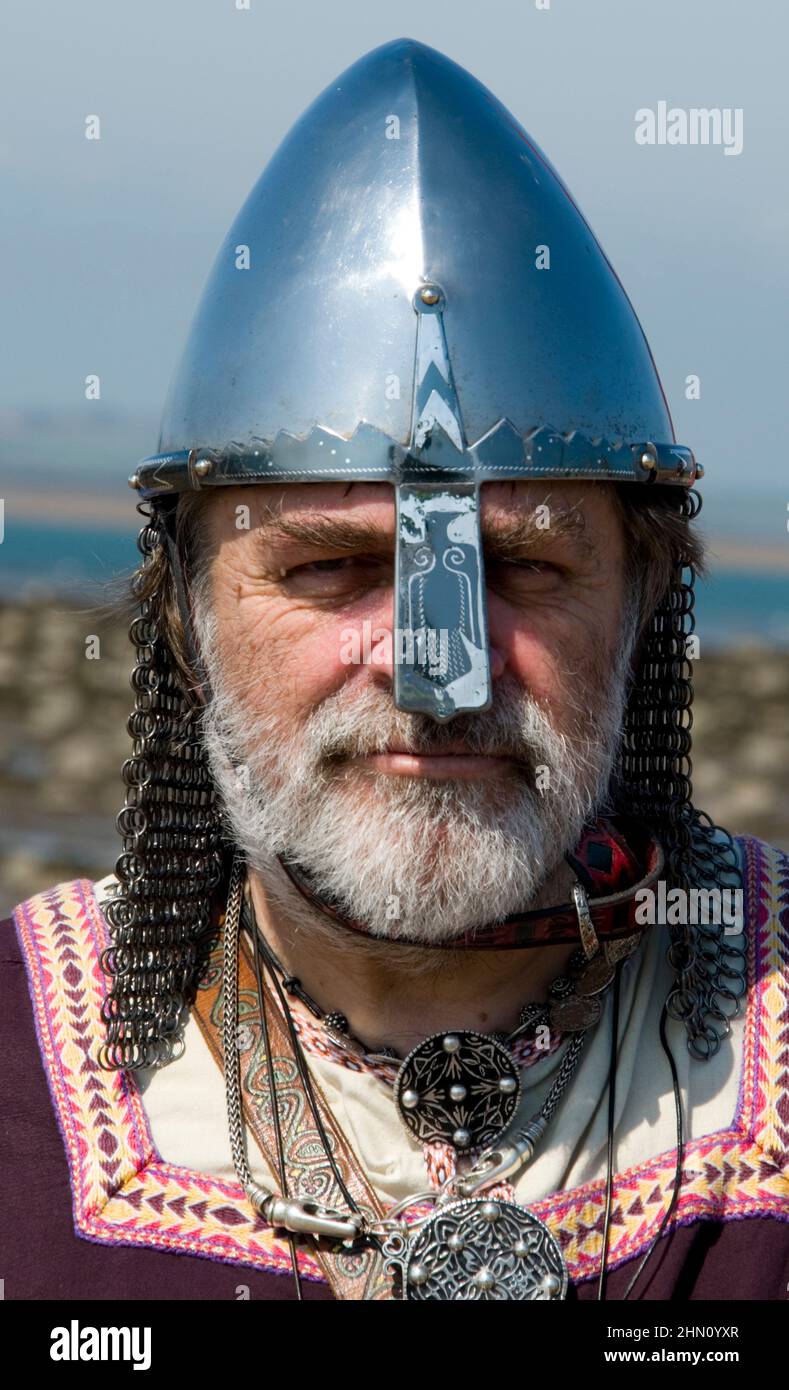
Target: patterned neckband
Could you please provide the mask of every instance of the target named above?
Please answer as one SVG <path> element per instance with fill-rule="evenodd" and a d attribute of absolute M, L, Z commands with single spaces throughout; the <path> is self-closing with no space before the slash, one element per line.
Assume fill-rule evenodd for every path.
<path fill-rule="evenodd" d="M 613 940 L 626 937 L 642 929 L 636 918 L 637 895 L 655 884 L 664 868 L 664 853 L 658 841 L 641 823 L 626 817 L 604 817 L 586 830 L 573 853 L 564 856 L 588 895 L 588 908 L 599 940 Z M 451 944 L 416 941 L 407 943 L 433 949 L 512 949 L 579 942 L 578 912 L 573 900 L 560 905 L 512 915 L 501 922 L 472 929 Z M 292 884 L 307 901 L 348 931 L 369 935 L 366 925 L 345 916 L 336 905 L 322 897 L 311 883 L 305 870 L 292 860 L 278 859 Z"/>

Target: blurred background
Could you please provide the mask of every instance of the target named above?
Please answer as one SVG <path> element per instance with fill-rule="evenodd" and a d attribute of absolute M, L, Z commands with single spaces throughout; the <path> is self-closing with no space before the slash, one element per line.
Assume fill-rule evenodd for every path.
<path fill-rule="evenodd" d="M 694 772 L 697 803 L 733 831 L 750 831 L 789 849 L 789 488 L 783 440 L 787 369 L 789 202 L 786 152 L 789 130 L 784 74 L 789 16 L 781 0 L 661 0 L 542 0 L 489 0 L 484 7 L 401 0 L 395 8 L 359 0 L 292 0 L 286 8 L 247 0 L 137 0 L 134 6 L 108 6 L 101 0 L 39 0 L 35 6 L 6 7 L 2 18 L 0 275 L 4 307 L 0 354 L 0 912 L 62 878 L 109 873 L 120 848 L 113 821 L 122 801 L 120 767 L 127 753 L 132 650 L 111 605 L 136 561 L 137 514 L 125 481 L 138 459 L 156 449 L 158 416 L 196 301 L 225 231 L 271 153 L 301 111 L 344 67 L 375 45 L 406 34 L 441 49 L 495 90 L 558 167 L 615 266 L 648 333 L 680 439 L 693 447 L 705 466 L 703 519 L 712 571 L 698 598 Z M 634 139 L 635 113 L 660 101 L 679 107 L 742 108 L 743 150 L 729 157 L 721 146 L 639 146 Z M 85 139 L 86 118 L 101 119 L 101 140 Z M 100 377 L 100 399 L 85 398 L 90 374 Z M 685 398 L 690 375 L 700 378 L 699 399 Z"/>

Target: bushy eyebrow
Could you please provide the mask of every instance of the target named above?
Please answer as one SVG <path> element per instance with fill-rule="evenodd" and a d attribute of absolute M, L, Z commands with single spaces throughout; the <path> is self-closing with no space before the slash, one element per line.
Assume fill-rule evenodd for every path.
<path fill-rule="evenodd" d="M 390 529 L 362 517 L 356 519 L 337 513 L 287 514 L 273 508 L 265 511 L 255 529 L 260 539 L 269 544 L 285 541 L 292 541 L 310 548 L 330 550 L 342 553 L 391 553 L 395 537 Z M 586 521 L 582 511 L 576 506 L 549 507 L 549 518 L 537 506 L 532 512 L 519 514 L 499 512 L 482 516 L 483 549 L 488 558 L 502 560 L 523 558 L 524 553 L 557 539 L 571 539 L 585 556 L 596 554 L 596 547 L 587 532 Z"/>
<path fill-rule="evenodd" d="M 586 518 L 578 506 L 548 507 L 548 516 L 537 506 L 530 512 L 519 514 L 494 514 L 486 518 L 483 513 L 482 526 L 483 544 L 486 555 L 495 559 L 519 559 L 526 552 L 553 540 L 571 540 L 584 556 L 591 557 L 596 554 L 596 546 L 587 531 Z"/>

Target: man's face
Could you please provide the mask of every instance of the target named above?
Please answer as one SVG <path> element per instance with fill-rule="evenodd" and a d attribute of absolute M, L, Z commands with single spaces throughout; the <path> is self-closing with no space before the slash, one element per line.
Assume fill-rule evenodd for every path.
<path fill-rule="evenodd" d="M 472 926 L 526 906 L 604 797 L 617 747 L 632 631 L 625 604 L 623 536 L 610 490 L 601 484 L 486 483 L 481 510 L 485 558 L 493 703 L 487 712 L 460 715 L 446 725 L 393 707 L 392 640 L 395 517 L 394 494 L 385 484 L 315 484 L 223 489 L 211 498 L 207 517 L 213 554 L 207 587 L 197 601 L 196 624 L 212 691 L 206 722 L 207 750 L 238 839 L 253 864 L 265 870 L 272 852 L 289 854 L 314 876 L 318 887 L 382 935 L 449 939 Z"/>

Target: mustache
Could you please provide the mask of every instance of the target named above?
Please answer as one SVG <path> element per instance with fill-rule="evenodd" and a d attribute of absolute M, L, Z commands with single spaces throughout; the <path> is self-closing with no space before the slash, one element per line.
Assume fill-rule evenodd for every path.
<path fill-rule="evenodd" d="M 517 771 L 532 774 L 544 755 L 546 731 L 556 738 L 552 722 L 514 678 L 504 677 L 497 687 L 490 710 L 459 715 L 443 726 L 421 713 L 396 710 L 386 689 L 367 685 L 361 690 L 345 687 L 323 701 L 302 730 L 309 748 L 309 761 L 330 771 L 351 759 L 390 752 L 402 752 L 438 756 L 460 753 L 508 759 Z"/>
<path fill-rule="evenodd" d="M 296 727 L 275 708 L 262 712 L 259 703 L 259 675 L 253 668 L 234 672 L 231 690 L 220 657 L 214 613 L 198 605 L 196 616 L 199 642 L 209 678 L 208 710 L 211 721 L 223 729 L 228 748 L 234 745 L 234 760 L 254 767 L 267 762 L 267 743 L 272 739 L 280 745 L 279 764 L 290 764 L 298 746 L 315 774 L 338 772 L 347 760 L 395 751 L 438 756 L 455 752 L 508 759 L 515 773 L 533 778 L 537 767 L 546 761 L 547 743 L 573 757 L 578 770 L 592 766 L 595 754 L 589 744 L 595 699 L 609 696 L 603 671 L 589 670 L 563 683 L 564 729 L 557 726 L 554 716 L 508 670 L 495 682 L 491 707 L 487 711 L 463 713 L 440 725 L 426 714 L 395 709 L 391 689 L 380 683 L 348 683 L 323 699 Z"/>
<path fill-rule="evenodd" d="M 459 716 L 446 726 L 437 726 L 425 716 L 411 715 L 407 721 L 390 721 L 383 712 L 374 720 L 361 718 L 355 729 L 349 730 L 343 728 L 327 729 L 321 744 L 322 755 L 327 762 L 340 762 L 352 757 L 398 752 L 438 756 L 461 753 L 525 761 L 532 749 L 524 739 L 521 721 L 510 714 L 484 722 L 484 716 L 475 715 L 468 722 L 465 716 Z"/>

